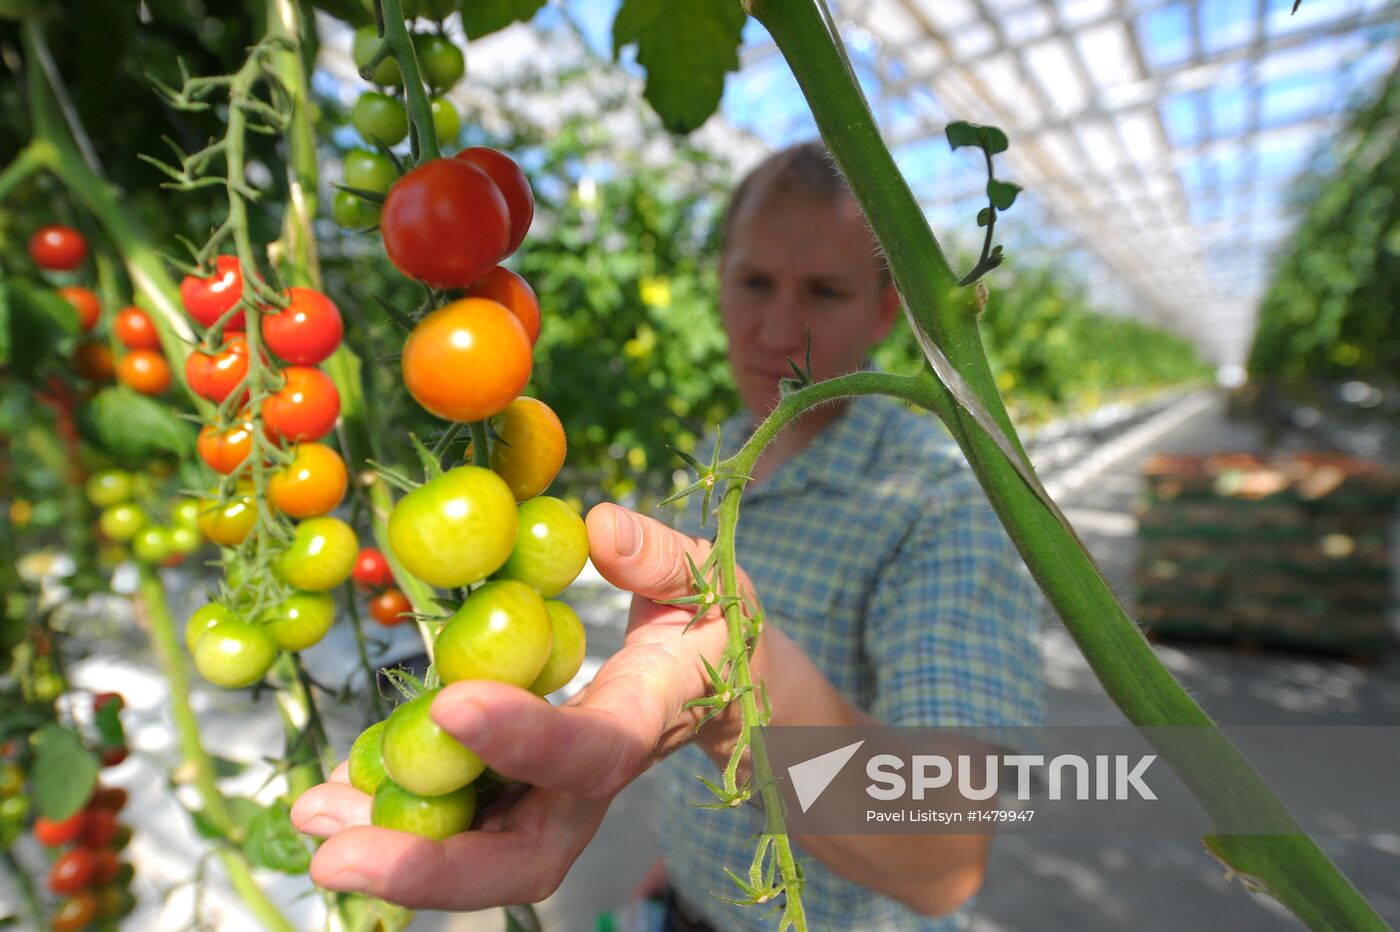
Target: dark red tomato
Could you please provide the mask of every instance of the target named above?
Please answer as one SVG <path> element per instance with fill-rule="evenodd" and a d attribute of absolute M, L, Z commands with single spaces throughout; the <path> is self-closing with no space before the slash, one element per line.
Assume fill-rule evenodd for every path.
<path fill-rule="evenodd" d="M 79 286 L 68 286 L 58 289 L 58 294 L 71 304 L 77 312 L 82 331 L 91 331 L 100 318 L 101 310 L 101 304 L 97 295 L 90 289 Z"/>
<path fill-rule="evenodd" d="M 360 550 L 352 574 L 353 581 L 359 586 L 366 589 L 380 588 L 393 585 L 395 580 L 386 558 L 377 548 L 365 547 Z"/>
<path fill-rule="evenodd" d="M 333 302 L 320 292 L 308 288 L 292 287 L 288 293 L 290 302 L 285 309 L 262 318 L 262 330 L 265 342 L 269 349 L 284 361 L 296 365 L 315 365 L 330 356 L 341 342 L 343 327 L 341 315 Z"/>
<path fill-rule="evenodd" d="M 41 268 L 54 271 L 67 271 L 76 268 L 85 258 L 87 251 L 86 241 L 82 234 L 72 228 L 60 225 L 48 225 L 35 232 L 29 241 L 28 246 L 29 253 L 34 262 Z"/>
<path fill-rule="evenodd" d="M 84 929 L 93 924 L 99 916 L 100 905 L 96 896 L 91 891 L 82 891 L 61 903 L 52 918 L 51 925 L 54 932 L 67 932 Z"/>
<path fill-rule="evenodd" d="M 129 749 L 125 744 L 103 748 L 100 754 L 101 765 L 104 767 L 111 767 L 116 766 L 125 761 L 129 754 Z"/>
<path fill-rule="evenodd" d="M 409 615 L 412 611 L 412 606 L 406 595 L 395 586 L 386 589 L 370 601 L 370 614 L 377 623 L 385 627 L 393 627 L 409 619 Z"/>
<path fill-rule="evenodd" d="M 89 809 L 119 812 L 126 804 L 128 800 L 128 794 L 125 789 L 118 787 L 103 787 L 96 790 L 88 805 Z"/>
<path fill-rule="evenodd" d="M 522 242 L 532 222 L 534 210 L 533 194 L 527 178 L 514 161 L 499 151 L 486 147 L 472 147 L 458 153 L 454 158 L 471 163 L 487 173 L 500 191 L 507 205 L 510 221 L 510 234 L 505 256 L 513 254 Z"/>
<path fill-rule="evenodd" d="M 236 256 L 222 255 L 216 258 L 214 274 L 206 278 L 186 276 L 181 283 L 181 296 L 186 309 L 192 318 L 205 327 L 210 327 L 237 304 L 242 296 L 243 284 L 239 262 Z M 240 311 L 224 324 L 224 330 L 242 330 L 246 327 L 244 314 Z"/>
<path fill-rule="evenodd" d="M 61 895 L 74 894 L 88 886 L 92 881 L 97 865 L 93 852 L 85 848 L 76 848 L 65 852 L 56 859 L 49 872 L 48 881 L 51 891 Z"/>
<path fill-rule="evenodd" d="M 91 849 L 95 866 L 90 884 L 96 887 L 105 886 L 114 880 L 120 868 L 120 862 L 116 852 L 106 848 Z"/>
<path fill-rule="evenodd" d="M 381 214 L 381 233 L 388 258 L 403 274 L 437 288 L 466 287 L 489 272 L 509 251 L 511 220 L 507 202 L 493 180 L 478 167 L 463 160 L 443 158 L 427 162 L 400 178 L 390 189 Z"/>
<path fill-rule="evenodd" d="M 118 693 L 111 691 L 92 694 L 91 702 L 94 713 L 100 712 L 104 708 L 111 703 L 115 703 L 118 710 L 124 709 L 125 705 L 123 697 Z"/>
<path fill-rule="evenodd" d="M 113 323 L 113 331 L 117 340 L 129 349 L 160 349 L 159 335 L 150 318 L 139 307 L 129 306 L 119 311 Z"/>
<path fill-rule="evenodd" d="M 216 403 L 222 403 L 237 387 L 247 374 L 249 367 L 249 360 L 246 339 L 241 333 L 229 340 L 221 351 L 212 354 L 203 349 L 194 351 L 186 358 L 185 369 L 186 381 L 193 392 Z"/>
<path fill-rule="evenodd" d="M 42 844 L 52 847 L 57 847 L 75 841 L 82 832 L 85 819 L 85 812 L 81 811 L 59 822 L 40 816 L 36 818 L 33 830 L 35 838 Z"/>
<path fill-rule="evenodd" d="M 110 810 L 102 809 L 92 809 L 87 811 L 79 838 L 79 843 L 86 847 L 93 848 L 102 847 L 108 845 L 114 836 L 118 825 L 116 813 Z"/>
<path fill-rule="evenodd" d="M 331 380 L 320 370 L 308 367 L 292 366 L 283 371 L 287 383 L 283 388 L 266 399 L 263 408 L 263 419 L 269 435 L 280 438 L 286 442 L 317 441 L 330 432 L 339 416 L 340 401 L 337 389 Z"/>

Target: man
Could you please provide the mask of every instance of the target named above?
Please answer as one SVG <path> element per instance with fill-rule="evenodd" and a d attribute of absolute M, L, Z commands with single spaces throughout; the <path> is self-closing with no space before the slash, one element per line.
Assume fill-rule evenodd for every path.
<path fill-rule="evenodd" d="M 754 658 L 754 677 L 765 684 L 775 724 L 1021 725 L 1039 720 L 1041 691 L 1032 591 L 1004 534 L 955 447 L 931 418 L 916 416 L 889 399 L 870 398 L 815 410 L 780 435 L 757 465 L 740 524 L 738 557 L 769 618 Z M 433 718 L 498 771 L 533 786 L 512 805 L 491 813 L 482 828 L 438 844 L 368 826 L 369 799 L 338 779 L 304 795 L 292 813 L 301 830 L 330 837 L 313 860 L 312 877 L 322 886 L 370 893 L 409 906 L 458 910 L 541 900 L 554 890 L 595 831 L 612 797 L 645 770 L 678 750 L 661 773 L 661 832 L 667 872 L 679 899 L 677 923 L 693 928 L 763 928 L 763 910 L 733 908 L 711 895 L 732 893 L 723 868 L 742 870 L 751 857 L 752 814 L 695 810 L 704 793 L 695 777 L 725 763 L 737 731 L 738 706 L 693 735 L 700 712 L 682 707 L 709 690 L 701 657 L 717 658 L 726 640 L 717 615 L 685 630 L 689 611 L 657 602 L 690 593 L 687 553 L 700 564 L 709 545 L 613 505 L 600 505 L 587 515 L 591 557 L 605 579 L 635 594 L 625 644 L 572 704 L 557 710 L 521 689 L 485 682 L 454 683 L 434 702 Z M 721 261 L 721 310 L 748 427 L 773 407 L 790 358 L 803 361 L 810 331 L 812 373 L 818 380 L 858 369 L 896 321 L 899 303 L 863 216 L 820 145 L 806 145 L 774 155 L 737 187 L 726 222 L 727 243 Z M 990 842 L 986 836 L 798 836 L 807 878 L 804 900 L 812 929 L 951 929 L 959 909 L 981 884 Z"/>

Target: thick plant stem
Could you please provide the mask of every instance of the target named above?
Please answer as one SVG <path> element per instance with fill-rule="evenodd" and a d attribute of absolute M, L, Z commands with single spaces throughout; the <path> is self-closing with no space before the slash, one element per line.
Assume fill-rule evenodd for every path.
<path fill-rule="evenodd" d="M 401 0 L 380 0 L 383 22 L 383 40 L 399 67 L 402 76 L 405 95 L 405 104 L 411 125 L 410 135 L 415 145 L 416 160 L 420 163 L 441 157 L 431 114 L 431 105 L 425 90 L 414 47 L 403 16 Z"/>
<path fill-rule="evenodd" d="M 149 634 L 170 693 L 170 708 L 184 763 L 191 771 L 193 783 L 201 798 L 203 817 L 220 832 L 231 833 L 235 826 L 224 797 L 217 786 L 214 764 L 200 741 L 198 723 L 190 705 L 187 673 L 180 645 L 166 601 L 164 590 L 155 570 L 143 564 L 140 568 L 139 595 L 149 629 Z M 231 883 L 249 909 L 267 929 L 291 931 L 292 927 L 253 878 L 250 867 L 240 851 L 221 842 L 219 856 Z"/>
<path fill-rule="evenodd" d="M 1290 818 L 1265 781 L 1167 671 L 1123 609 L 1073 532 L 1065 527 L 961 405 L 953 404 L 947 388 L 926 371 L 923 405 L 941 411 L 1016 546 L 1113 701 L 1136 725 L 1198 725 L 1189 748 L 1160 736 L 1170 729 L 1157 729 L 1153 742 L 1217 824 L 1246 806 L 1274 823 Z M 992 378 L 976 324 L 976 299 L 956 286 L 956 278 L 881 137 L 854 78 L 842 64 L 835 42 L 813 0 L 752 0 L 752 13 L 767 27 L 794 72 L 827 143 L 884 248 L 897 287 L 921 327 L 949 359 L 1017 449 L 1022 451 Z M 1212 852 L 1285 905 L 1313 929 L 1384 929 L 1386 925 L 1318 847 L 1300 831 L 1293 835 L 1209 837 Z"/>
<path fill-rule="evenodd" d="M 281 247 L 284 271 L 289 284 L 321 289 L 321 275 L 314 235 L 314 224 L 317 208 L 317 186 L 318 174 L 315 130 L 309 107 L 309 84 L 302 50 L 305 25 L 296 0 L 269 0 L 269 34 L 283 36 L 297 45 L 273 52 L 272 59 L 276 74 L 288 95 L 291 115 L 285 134 L 288 146 L 288 182 L 289 202 L 284 213 Z"/>

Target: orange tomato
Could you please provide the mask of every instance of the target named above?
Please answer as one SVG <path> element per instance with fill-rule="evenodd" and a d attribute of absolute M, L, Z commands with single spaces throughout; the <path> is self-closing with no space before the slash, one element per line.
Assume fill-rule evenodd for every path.
<path fill-rule="evenodd" d="M 347 469 L 340 455 L 331 447 L 317 443 L 303 443 L 298 446 L 292 461 L 272 475 L 267 486 L 269 500 L 274 506 L 289 516 L 301 519 L 324 515 L 335 509 L 344 498 L 348 481 Z"/>
<path fill-rule="evenodd" d="M 412 606 L 405 594 L 396 587 L 389 587 L 370 601 L 370 614 L 377 623 L 385 627 L 393 627 L 409 619 L 408 615 L 412 610 Z"/>
<path fill-rule="evenodd" d="M 214 494 L 200 499 L 197 525 L 206 538 L 212 542 L 224 546 L 234 547 L 242 543 L 257 520 L 257 507 L 251 495 L 252 483 L 240 482 L 239 487 L 232 498 L 221 502 Z"/>
<path fill-rule="evenodd" d="M 133 350 L 119 360 L 117 366 L 117 376 L 119 381 L 131 388 L 146 395 L 158 395 L 169 389 L 171 382 L 171 371 L 163 355 L 153 350 Z"/>
<path fill-rule="evenodd" d="M 101 310 L 101 304 L 97 295 L 90 289 L 79 286 L 66 286 L 58 289 L 57 293 L 72 305 L 77 312 L 82 331 L 91 331 L 100 318 Z"/>
<path fill-rule="evenodd" d="M 128 306 L 118 312 L 113 322 L 113 333 L 117 340 L 129 349 L 146 349 L 155 350 L 160 348 L 159 336 L 155 326 L 147 314 L 138 307 Z"/>
<path fill-rule="evenodd" d="M 202 426 L 197 442 L 197 451 L 202 460 L 217 472 L 226 475 L 233 473 L 245 462 L 253 446 L 253 425 L 250 420 L 220 430 L 212 425 Z"/>
<path fill-rule="evenodd" d="M 410 333 L 402 352 L 402 370 L 406 387 L 417 402 L 434 415 L 450 421 L 469 422 L 488 418 L 504 409 L 518 395 L 528 381 L 532 368 L 531 343 L 523 325 L 510 311 L 497 302 L 480 298 L 466 298 L 449 304 L 426 315 Z"/>
<path fill-rule="evenodd" d="M 482 279 L 467 289 L 466 296 L 483 298 L 495 301 L 506 307 L 521 321 L 533 347 L 537 341 L 541 326 L 541 314 L 538 300 L 530 285 L 520 275 L 498 265 Z"/>
<path fill-rule="evenodd" d="M 490 466 L 508 485 L 518 503 L 541 494 L 553 481 L 563 464 L 566 452 L 566 438 L 561 422 L 549 406 L 536 398 L 520 397 L 511 402 L 502 413 L 492 420 L 492 426 L 502 441 L 491 445 Z M 467 461 L 471 461 L 473 452 L 469 443 L 466 454 Z"/>

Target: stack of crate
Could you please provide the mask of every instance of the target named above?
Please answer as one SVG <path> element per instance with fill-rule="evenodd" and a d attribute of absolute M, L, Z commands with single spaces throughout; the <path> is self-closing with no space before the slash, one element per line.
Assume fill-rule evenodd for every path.
<path fill-rule="evenodd" d="M 1146 500 L 1140 514 L 1136 615 L 1149 632 L 1169 636 L 1199 637 L 1368 655 L 1381 651 L 1390 639 L 1391 557 L 1389 533 L 1400 497 L 1400 474 L 1377 462 L 1338 454 L 1293 453 L 1272 455 L 1156 456 L 1145 463 Z"/>

